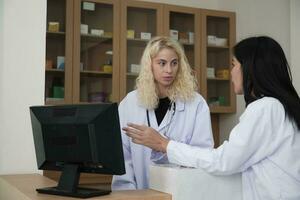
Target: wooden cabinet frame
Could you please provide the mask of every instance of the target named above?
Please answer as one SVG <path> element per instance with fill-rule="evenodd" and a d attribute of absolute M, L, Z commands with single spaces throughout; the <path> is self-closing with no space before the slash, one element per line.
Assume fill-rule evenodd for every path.
<path fill-rule="evenodd" d="M 121 0 L 121 14 L 120 23 L 121 27 L 120 34 L 120 86 L 119 84 L 120 90 L 120 101 L 126 96 L 127 86 L 126 84 L 127 80 L 127 48 L 127 9 L 128 7 L 132 7 L 150 9 L 156 10 L 156 34 L 158 35 L 162 35 L 163 33 L 163 21 L 158 19 L 162 19 L 163 15 L 163 6 L 162 4 L 146 2 L 129 0 Z"/>
<path fill-rule="evenodd" d="M 119 19 L 120 7 L 120 0 L 89 0 L 89 2 L 99 3 L 104 4 L 108 4 L 113 6 L 113 37 L 112 35 L 113 41 L 113 55 L 112 90 L 113 97 L 112 98 L 113 101 L 119 101 L 119 78 L 120 74 L 119 67 L 119 53 L 120 35 L 119 37 L 120 31 L 120 23 Z M 73 63 L 74 61 L 73 68 L 73 94 L 72 103 L 80 103 L 80 47 L 81 35 L 80 30 L 81 16 L 81 2 L 85 2 L 82 0 L 79 1 L 75 1 L 74 6 L 74 25 L 73 29 L 74 35 L 74 40 L 73 45 L 74 43 L 73 54 Z"/>
<path fill-rule="evenodd" d="M 228 45 L 229 51 L 228 63 L 231 63 L 232 55 L 233 57 L 232 50 L 232 49 L 235 44 L 236 40 L 235 41 L 236 35 L 236 28 L 235 13 L 223 11 L 217 11 L 211 10 L 201 9 L 201 40 L 203 41 L 201 44 L 201 65 L 202 71 L 200 81 L 201 93 L 206 99 L 208 98 L 207 93 L 207 70 L 206 72 L 207 66 L 207 24 L 206 17 L 209 16 L 215 17 L 226 18 L 229 20 L 229 41 Z M 228 106 L 217 106 L 211 107 L 211 113 L 232 113 L 236 112 L 236 97 L 233 90 L 233 88 L 230 84 L 230 105 Z M 230 83 L 231 85 L 231 78 L 229 79 Z"/>
<path fill-rule="evenodd" d="M 166 4 L 165 6 L 164 4 L 164 18 L 163 16 L 164 22 L 164 34 L 165 36 L 169 36 L 170 26 L 170 13 L 172 12 L 195 15 L 194 16 L 194 66 L 190 66 L 194 69 L 195 76 L 199 84 L 200 82 L 202 70 L 200 64 L 200 46 L 201 40 L 200 36 L 201 20 L 200 9 L 188 7 L 179 6 L 171 5 Z M 201 92 L 199 86 L 199 92 Z"/>

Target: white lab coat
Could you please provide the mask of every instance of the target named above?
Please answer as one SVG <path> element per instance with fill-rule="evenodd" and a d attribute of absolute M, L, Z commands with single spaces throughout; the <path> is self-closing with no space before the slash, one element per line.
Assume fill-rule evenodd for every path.
<path fill-rule="evenodd" d="M 286 116 L 283 106 L 277 99 L 269 97 L 265 97 L 250 104 L 240 118 L 240 122 L 234 128 L 231 132 L 229 140 L 224 142 L 218 149 L 208 149 L 191 147 L 187 145 L 173 141 L 169 142 L 167 149 L 167 154 L 170 162 L 186 166 L 202 168 L 208 172 L 221 175 L 227 175 L 242 172 L 243 194 L 244 200 L 300 200 L 300 132 L 297 128 L 295 123 Z"/>
<path fill-rule="evenodd" d="M 197 93 L 195 93 L 195 98 L 191 101 L 186 103 L 178 100 L 175 102 L 176 108 L 174 115 L 171 118 L 173 110 L 169 109 L 160 125 L 158 126 L 154 110 L 149 110 L 149 118 L 151 126 L 160 133 L 175 141 L 205 148 L 213 148 L 213 140 L 211 128 L 210 114 L 209 109 L 204 99 Z M 112 190 L 140 189 L 149 188 L 149 166 L 151 162 L 160 162 L 164 163 L 168 162 L 167 159 L 166 154 L 156 152 L 147 147 L 133 143 L 131 139 L 122 131 L 122 135 L 123 147 L 126 171 L 125 175 L 113 177 L 112 186 Z M 148 126 L 147 119 L 146 109 L 138 104 L 137 91 L 132 91 L 120 103 L 119 107 L 120 127 L 126 127 L 129 122 Z"/>

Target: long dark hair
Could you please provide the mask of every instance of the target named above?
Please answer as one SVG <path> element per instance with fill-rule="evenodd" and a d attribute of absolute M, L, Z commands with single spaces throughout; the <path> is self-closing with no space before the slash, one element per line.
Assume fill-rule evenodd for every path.
<path fill-rule="evenodd" d="M 288 63 L 284 53 L 281 47 L 274 39 L 264 36 L 259 37 L 253 37 L 245 39 L 238 43 L 234 48 L 234 54 L 236 58 L 241 64 L 243 72 L 243 82 L 244 98 L 247 106 L 254 101 L 263 97 L 264 96 L 273 97 L 279 100 L 283 104 L 285 111 L 289 117 L 295 121 L 299 130 L 300 128 L 300 99 L 292 83 L 292 77 Z"/>

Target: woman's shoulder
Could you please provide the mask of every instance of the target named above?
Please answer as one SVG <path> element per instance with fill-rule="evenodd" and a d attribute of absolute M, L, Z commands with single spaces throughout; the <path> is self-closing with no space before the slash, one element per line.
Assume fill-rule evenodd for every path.
<path fill-rule="evenodd" d="M 201 107 L 203 106 L 208 107 L 208 106 L 205 99 L 197 92 L 194 92 L 192 98 L 188 101 L 182 103 L 189 105 L 193 105 L 197 107 L 201 106 Z"/>
<path fill-rule="evenodd" d="M 248 105 L 250 106 L 247 107 L 252 108 L 264 108 L 268 109 L 276 107 L 283 108 L 283 106 L 279 100 L 273 97 L 265 97 L 261 98 L 255 101 Z"/>
<path fill-rule="evenodd" d="M 137 98 L 138 100 L 137 96 L 137 92 L 138 91 L 134 90 L 130 92 L 122 99 L 123 100 L 119 103 L 122 104 L 126 104 L 128 103 L 136 105 L 137 103 Z"/>
<path fill-rule="evenodd" d="M 201 94 L 197 92 L 193 92 L 194 94 L 193 93 L 193 97 L 192 101 L 194 102 L 201 103 L 205 103 L 206 105 L 206 100 L 204 98 Z"/>
<path fill-rule="evenodd" d="M 248 113 L 252 113 L 258 115 L 262 114 L 263 113 L 271 113 L 274 115 L 278 116 L 282 116 L 286 113 L 282 104 L 278 99 L 271 97 L 263 97 L 251 103 L 247 106 L 246 111 Z"/>

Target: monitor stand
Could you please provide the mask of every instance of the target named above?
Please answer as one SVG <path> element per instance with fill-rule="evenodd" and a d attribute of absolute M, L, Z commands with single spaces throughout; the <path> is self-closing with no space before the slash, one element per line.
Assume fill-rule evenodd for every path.
<path fill-rule="evenodd" d="M 97 196 L 106 195 L 110 193 L 112 191 L 108 190 L 103 190 L 88 188 L 80 188 L 76 186 L 78 186 L 80 173 L 79 170 L 79 166 L 74 164 L 67 164 L 66 166 L 65 164 L 62 173 L 60 177 L 59 182 L 57 187 L 52 187 L 36 189 L 37 192 L 47 194 L 66 196 L 82 198 L 87 198 Z"/>

